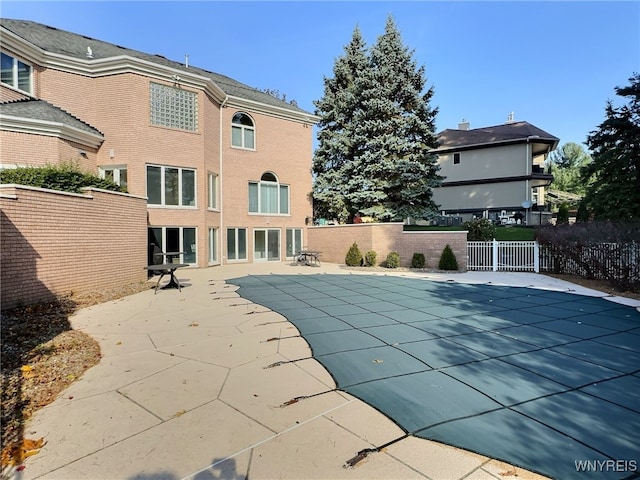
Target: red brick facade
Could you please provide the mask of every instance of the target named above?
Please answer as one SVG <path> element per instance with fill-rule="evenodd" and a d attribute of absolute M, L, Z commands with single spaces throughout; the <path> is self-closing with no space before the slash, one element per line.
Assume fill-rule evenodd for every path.
<path fill-rule="evenodd" d="M 79 195 L 21 186 L 5 185 L 0 187 L 1 277 L 1 305 L 3 309 L 22 304 L 30 304 L 75 292 L 97 291 L 146 280 L 147 251 L 146 202 L 144 198 L 89 188 L 85 194 Z"/>
<path fill-rule="evenodd" d="M 227 262 L 227 228 L 240 228 L 246 233 L 246 251 L 242 262 L 267 260 L 264 254 L 254 255 L 259 249 L 253 239 L 269 234 L 269 244 L 277 246 L 277 251 L 271 251 L 268 259 L 283 261 L 287 256 L 286 229 L 296 229 L 303 234 L 312 210 L 309 194 L 311 190 L 312 133 L 313 115 L 283 105 L 279 107 L 228 95 L 199 72 L 180 71 L 180 80 L 173 80 L 175 69 L 163 61 L 152 67 L 126 55 L 110 61 L 114 73 L 106 74 L 97 65 L 94 71 L 83 59 L 68 57 L 65 62 L 40 65 L 34 58 L 25 58 L 23 47 L 11 44 L 13 37 L 7 35 L 2 50 L 33 67 L 33 95 L 66 112 L 99 132 L 104 137 L 99 146 L 84 145 L 60 136 L 38 134 L 37 127 L 30 132 L 14 128 L 0 128 L 0 166 L 31 165 L 76 161 L 80 167 L 93 173 L 99 173 L 106 168 L 126 168 L 128 192 L 135 196 L 148 197 L 147 166 L 195 170 L 195 204 L 182 206 L 148 205 L 144 227 L 159 228 L 164 232 L 188 229 L 195 232 L 195 243 L 186 240 L 178 247 L 185 251 L 195 245 L 195 253 L 187 262 L 202 267 Z M 151 84 L 157 84 L 197 94 L 197 127 L 195 131 L 159 126 L 151 121 Z M 285 214 L 249 214 L 249 182 L 260 181 L 264 173 L 273 173 L 280 184 L 288 186 L 289 213 Z M 236 112 L 247 113 L 255 124 L 255 149 L 234 148 L 231 144 L 231 121 Z M 217 195 L 215 208 L 208 208 L 208 174 L 217 175 Z M 3 101 L 19 99 L 22 95 L 14 89 L 2 84 L 0 97 Z M 214 228 L 215 246 L 210 248 L 210 232 Z M 146 236 L 142 245 L 147 248 Z"/>

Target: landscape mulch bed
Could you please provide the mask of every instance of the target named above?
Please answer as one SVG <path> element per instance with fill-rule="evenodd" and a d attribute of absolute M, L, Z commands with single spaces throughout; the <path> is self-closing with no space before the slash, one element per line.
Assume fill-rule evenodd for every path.
<path fill-rule="evenodd" d="M 28 421 L 35 411 L 49 404 L 88 369 L 98 363 L 101 357 L 99 344 L 84 332 L 71 329 L 69 318 L 76 310 L 124 297 L 150 288 L 150 283 L 135 283 L 119 289 L 90 294 L 68 296 L 44 303 L 2 311 L 0 336 L 1 340 L 1 431 L 2 449 L 0 461 L 3 473 L 9 467 L 21 464 L 24 459 L 42 446 L 42 441 L 29 439 Z"/>

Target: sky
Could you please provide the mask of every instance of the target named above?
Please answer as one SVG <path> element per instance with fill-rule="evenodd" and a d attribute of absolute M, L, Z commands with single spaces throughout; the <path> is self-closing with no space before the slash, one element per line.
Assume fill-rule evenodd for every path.
<path fill-rule="evenodd" d="M 333 67 L 358 26 L 370 47 L 383 32 L 387 17 L 392 14 L 406 47 L 412 50 L 417 66 L 425 66 L 427 85 L 435 90 L 430 106 L 438 108 L 437 131 L 456 127 L 465 118 L 473 129 L 502 124 L 513 111 L 516 121 L 525 120 L 566 142 L 584 143 L 588 134 L 604 120 L 607 99 L 619 105 L 623 99 L 615 95 L 614 87 L 628 85 L 632 73 L 640 71 L 640 1 L 532 1 L 280 1 L 77 1 L 65 2 L 49 1 L 1 0 L 0 15 L 5 18 L 29 20 L 182 62 L 188 53 L 189 64 L 231 77 L 255 88 L 277 90 L 306 110 L 314 113 L 314 102 L 323 96 L 325 77 L 333 77 Z"/>

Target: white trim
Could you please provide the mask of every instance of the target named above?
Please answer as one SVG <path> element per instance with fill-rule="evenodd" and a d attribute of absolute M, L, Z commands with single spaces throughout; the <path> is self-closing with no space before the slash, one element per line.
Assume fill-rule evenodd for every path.
<path fill-rule="evenodd" d="M 26 118 L 0 114 L 0 130 L 6 131 L 55 137 L 81 144 L 93 148 L 98 148 L 104 142 L 104 136 L 99 134 L 89 132 L 58 122 Z"/>
<path fill-rule="evenodd" d="M 81 59 L 46 51 L 32 44 L 4 28 L 1 28 L 3 47 L 8 50 L 17 54 L 37 65 L 66 72 L 95 78 L 127 73 L 143 75 L 156 79 L 174 83 L 174 75 L 180 77 L 180 85 L 203 90 L 210 96 L 220 103 L 221 108 L 226 105 L 242 108 L 248 108 L 257 112 L 309 125 L 313 125 L 319 121 L 319 117 L 306 112 L 301 112 L 228 95 L 210 78 L 185 70 L 157 64 L 153 62 L 126 55 L 97 59 Z"/>

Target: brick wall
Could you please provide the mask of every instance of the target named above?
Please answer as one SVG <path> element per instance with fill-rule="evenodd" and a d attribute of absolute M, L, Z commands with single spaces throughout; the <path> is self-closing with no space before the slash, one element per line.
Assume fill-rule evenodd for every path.
<path fill-rule="evenodd" d="M 95 189 L 87 189 L 86 194 L 81 195 L 13 185 L 1 185 L 0 190 L 0 247 L 1 251 L 0 302 L 2 308 L 10 308 L 18 304 L 30 304 L 73 292 L 91 292 L 146 280 L 147 250 L 146 199 L 138 197 Z"/>
<path fill-rule="evenodd" d="M 402 223 L 384 223 L 380 224 L 361 224 L 308 227 L 307 246 L 311 249 L 316 249 L 322 252 L 321 259 L 326 262 L 344 264 L 346 254 L 351 245 L 356 242 L 363 255 L 368 251 L 372 250 L 376 252 L 378 263 L 382 263 L 390 252 L 395 251 L 399 253 L 402 266 L 409 267 L 414 253 L 424 253 L 426 262 L 426 268 L 433 268 L 437 269 L 442 251 L 448 243 L 451 247 L 456 257 L 460 271 L 466 271 L 467 267 L 466 251 L 467 231 L 438 231 L 404 232 Z"/>

